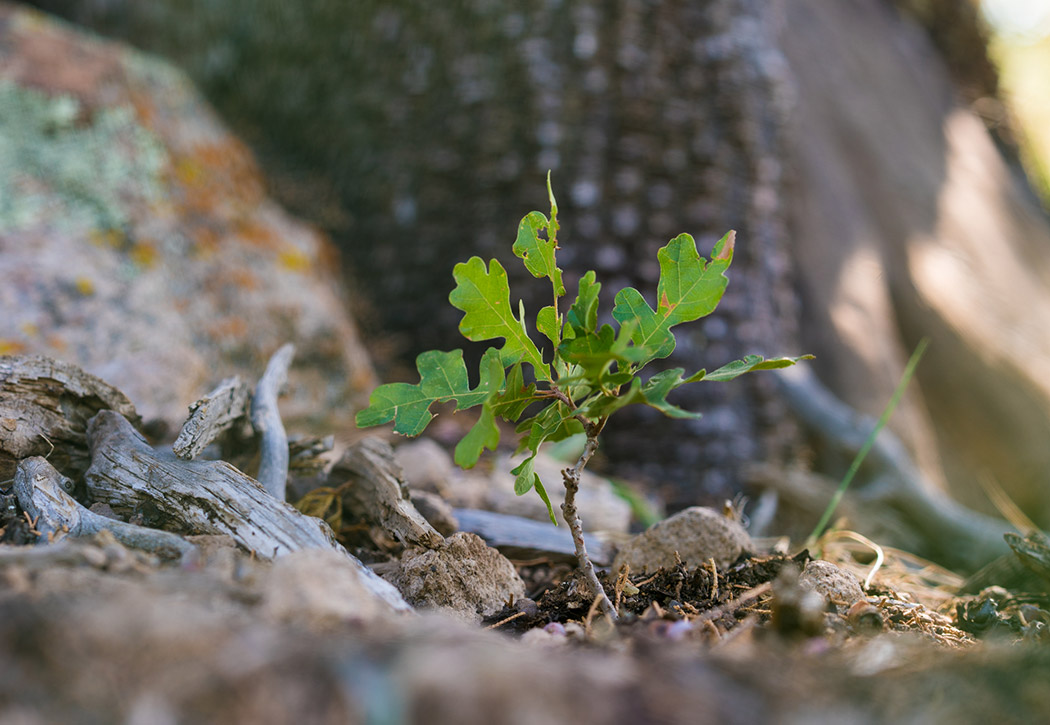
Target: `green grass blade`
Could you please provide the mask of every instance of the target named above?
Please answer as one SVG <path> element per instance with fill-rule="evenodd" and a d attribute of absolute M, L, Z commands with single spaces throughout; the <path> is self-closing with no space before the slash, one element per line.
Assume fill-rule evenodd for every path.
<path fill-rule="evenodd" d="M 900 400 L 912 376 L 928 345 L 928 338 L 923 338 L 917 345 L 906 366 L 899 383 L 876 425 L 855 457 L 818 523 L 806 541 L 806 548 L 812 547 L 823 532 L 856 474 L 874 443 L 879 433 L 886 424 Z"/>

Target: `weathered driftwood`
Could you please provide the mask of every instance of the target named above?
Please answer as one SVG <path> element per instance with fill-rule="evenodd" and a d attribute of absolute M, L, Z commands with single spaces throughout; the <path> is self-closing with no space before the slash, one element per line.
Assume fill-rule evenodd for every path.
<path fill-rule="evenodd" d="M 454 513 L 459 524 L 460 530 L 476 534 L 511 560 L 520 561 L 538 559 L 546 559 L 557 562 L 575 565 L 577 561 L 575 545 L 570 533 L 564 527 L 556 527 L 549 522 L 543 522 L 512 515 L 474 509 L 454 509 Z M 596 565 L 609 565 L 613 559 L 611 549 L 589 532 L 588 537 L 588 552 L 591 559 Z"/>
<path fill-rule="evenodd" d="M 103 530 L 109 530 L 115 538 L 127 546 L 169 556 L 180 556 L 195 550 L 194 546 L 176 534 L 108 518 L 89 510 L 75 500 L 70 494 L 73 489 L 73 483 L 41 457 L 30 457 L 20 462 L 15 475 L 14 488 L 20 506 L 29 516 L 35 529 L 39 532 L 44 542 L 49 542 L 66 535 L 77 537 L 94 535 Z"/>
<path fill-rule="evenodd" d="M 272 496 L 255 480 L 223 461 L 182 461 L 169 452 L 154 450 L 121 415 L 103 410 L 88 423 L 88 436 L 92 453 L 92 464 L 85 475 L 88 490 L 96 501 L 107 503 L 119 514 L 141 514 L 151 526 L 187 533 L 227 535 L 262 558 L 270 558 L 301 549 L 321 548 L 339 550 L 357 565 L 364 581 L 371 591 L 396 610 L 410 609 L 396 589 L 343 549 L 326 523 L 300 513 L 290 505 Z"/>
<path fill-rule="evenodd" d="M 260 437 L 260 464 L 257 478 L 264 488 L 280 501 L 285 501 L 289 457 L 287 436 L 279 412 L 277 401 L 282 387 L 286 384 L 288 371 L 295 349 L 293 345 L 287 343 L 274 353 L 256 387 L 251 406 L 251 422 Z"/>
<path fill-rule="evenodd" d="M 939 491 L 923 477 L 900 440 L 885 428 L 879 435 L 867 458 L 878 470 L 878 476 L 855 494 L 872 503 L 880 503 L 893 507 L 925 540 L 925 553 L 951 565 L 973 570 L 1008 550 L 1002 535 L 1011 528 L 1006 522 L 968 509 Z M 803 365 L 776 372 L 785 396 L 800 419 L 817 433 L 845 451 L 857 453 L 875 426 L 875 421 L 861 415 L 839 400 L 819 382 L 811 370 Z"/>
<path fill-rule="evenodd" d="M 434 548 L 443 541 L 443 537 L 418 511 L 412 503 L 400 466 L 396 461 L 391 447 L 381 439 L 368 437 L 350 447 L 329 473 L 330 485 L 337 486 L 348 481 L 343 504 L 349 511 L 382 528 L 404 544 Z"/>
<path fill-rule="evenodd" d="M 116 410 L 137 425 L 139 420 L 133 404 L 121 392 L 99 379 L 70 364 L 39 356 L 0 356 L 0 480 L 12 479 L 19 460 L 36 455 L 47 455 L 52 464 L 64 474 L 77 479 L 89 465 L 90 459 L 85 433 L 88 420 L 102 409 Z"/>
<path fill-rule="evenodd" d="M 175 454 L 181 459 L 192 460 L 211 443 L 240 422 L 248 422 L 250 399 L 250 388 L 238 375 L 224 380 L 214 389 L 190 406 L 190 414 L 172 447 Z"/>

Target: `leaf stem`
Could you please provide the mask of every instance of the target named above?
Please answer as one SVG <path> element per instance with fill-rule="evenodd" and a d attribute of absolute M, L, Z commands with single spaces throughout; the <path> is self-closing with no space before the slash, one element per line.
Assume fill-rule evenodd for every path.
<path fill-rule="evenodd" d="M 587 553 L 583 532 L 582 524 L 575 501 L 575 496 L 579 489 L 580 477 L 585 466 L 598 448 L 598 436 L 605 422 L 604 418 L 596 422 L 590 422 L 586 424 L 587 439 L 583 450 L 574 467 L 564 469 L 562 473 L 566 492 L 561 508 L 566 522 L 572 535 L 579 567 L 591 589 L 593 595 L 598 599 L 605 615 L 612 621 L 616 621 L 618 617 L 615 609 L 598 579 L 594 566 Z"/>

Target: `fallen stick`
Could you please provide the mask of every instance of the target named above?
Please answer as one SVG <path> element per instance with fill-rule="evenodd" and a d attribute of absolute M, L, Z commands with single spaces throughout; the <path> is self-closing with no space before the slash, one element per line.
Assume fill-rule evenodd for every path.
<path fill-rule="evenodd" d="M 187 533 L 227 535 L 261 558 L 270 559 L 296 550 L 317 548 L 338 550 L 354 562 L 366 587 L 395 610 L 406 611 L 411 609 L 394 587 L 374 573 L 339 544 L 329 526 L 319 519 L 303 515 L 289 504 L 267 493 L 259 483 L 224 461 L 182 461 L 169 452 L 154 450 L 120 414 L 103 410 L 87 424 L 93 462 L 84 477 L 94 501 L 107 503 L 120 515 L 142 514 L 151 526 Z"/>
<path fill-rule="evenodd" d="M 577 563 L 575 545 L 571 534 L 563 527 L 556 528 L 548 521 L 543 522 L 512 515 L 474 509 L 453 509 L 461 530 L 476 534 L 511 560 L 519 561 L 541 559 L 570 564 Z M 594 533 L 588 533 L 588 550 L 591 560 L 598 566 L 611 564 L 613 557 L 610 548 L 595 537 Z"/>
<path fill-rule="evenodd" d="M 94 535 L 103 530 L 109 530 L 116 539 L 127 546 L 169 556 L 179 556 L 195 551 L 196 547 L 179 536 L 168 532 L 107 518 L 89 510 L 74 499 L 67 491 L 72 489 L 72 482 L 61 474 L 43 457 L 30 457 L 20 462 L 15 475 L 14 488 L 20 506 L 29 517 L 34 528 L 46 543 L 66 535 L 77 537 Z"/>
<path fill-rule="evenodd" d="M 1007 522 L 972 511 L 940 492 L 925 479 L 898 438 L 885 428 L 875 441 L 868 458 L 879 471 L 879 475 L 858 494 L 868 501 L 891 505 L 911 522 L 940 560 L 951 565 L 973 570 L 1009 550 L 1002 536 L 1011 528 Z M 857 453 L 875 425 L 875 421 L 860 414 L 838 399 L 803 365 L 777 371 L 777 378 L 788 402 L 802 421 L 823 437 L 848 452 Z"/>
<path fill-rule="evenodd" d="M 348 448 L 329 474 L 329 485 L 338 486 L 345 482 L 344 507 L 394 536 L 401 544 L 421 546 L 434 549 L 445 539 L 418 511 L 410 499 L 408 489 L 390 446 L 379 438 L 369 437 Z"/>
<path fill-rule="evenodd" d="M 260 460 L 258 480 L 268 492 L 280 501 L 285 501 L 285 496 L 289 458 L 287 435 L 280 417 L 277 401 L 281 388 L 286 384 L 288 371 L 295 349 L 293 345 L 287 343 L 274 353 L 257 385 L 251 406 L 251 419 L 253 427 L 260 436 Z"/>
<path fill-rule="evenodd" d="M 39 356 L 0 356 L 0 481 L 13 478 L 19 461 L 30 456 L 45 455 L 58 470 L 77 480 L 89 464 L 90 458 L 85 433 L 87 421 L 101 409 L 108 408 L 118 411 L 135 423 L 139 421 L 133 404 L 118 390 L 74 365 Z"/>
<path fill-rule="evenodd" d="M 190 414 L 172 447 L 175 454 L 183 460 L 192 460 L 212 442 L 239 422 L 246 420 L 249 414 L 250 392 L 248 385 L 237 376 L 224 380 L 214 389 L 190 406 Z"/>

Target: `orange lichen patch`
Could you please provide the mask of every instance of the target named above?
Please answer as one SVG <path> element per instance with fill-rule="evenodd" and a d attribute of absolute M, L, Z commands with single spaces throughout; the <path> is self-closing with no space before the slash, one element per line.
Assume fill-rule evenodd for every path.
<path fill-rule="evenodd" d="M 91 296 L 96 292 L 93 280 L 91 278 L 84 276 L 78 276 L 74 281 L 74 285 L 78 292 L 79 293 L 84 296 Z"/>
<path fill-rule="evenodd" d="M 187 225 L 187 234 L 193 240 L 194 244 L 191 254 L 197 259 L 206 260 L 213 256 L 218 252 L 221 241 L 220 235 L 216 230 L 209 226 L 200 224 Z"/>
<path fill-rule="evenodd" d="M 68 344 L 64 338 L 56 334 L 48 336 L 46 341 L 48 348 L 52 351 L 61 353 L 67 349 Z"/>
<path fill-rule="evenodd" d="M 39 333 L 39 329 L 37 325 L 33 323 L 29 322 L 25 322 L 19 327 L 24 335 L 31 338 L 37 336 Z"/>
<path fill-rule="evenodd" d="M 26 346 L 22 341 L 5 338 L 0 338 L 0 355 L 8 355 L 23 354 L 26 350 Z"/>
<path fill-rule="evenodd" d="M 278 250 L 283 247 L 283 240 L 276 234 L 272 228 L 251 219 L 246 219 L 238 223 L 236 229 L 237 236 L 250 245 L 265 249 Z"/>
<path fill-rule="evenodd" d="M 220 211 L 218 203 L 250 207 L 259 203 L 264 197 L 264 189 L 258 169 L 250 153 L 244 145 L 232 137 L 227 137 L 222 142 L 196 145 L 187 153 L 179 153 L 174 160 L 174 179 L 184 194 L 183 203 L 189 210 L 207 214 L 214 214 Z"/>
<path fill-rule="evenodd" d="M 150 268 L 156 265 L 159 260 L 160 255 L 154 243 L 147 241 L 139 241 L 134 244 L 129 253 L 131 260 L 140 267 L 146 268 Z"/>
<path fill-rule="evenodd" d="M 279 253 L 278 258 L 278 263 L 283 267 L 294 272 L 308 272 L 312 265 L 312 261 L 310 257 L 299 249 L 293 248 L 287 248 Z"/>
<path fill-rule="evenodd" d="M 207 332 L 209 336 L 216 340 L 229 339 L 237 339 L 242 338 L 248 333 L 248 326 L 246 321 L 237 317 L 226 317 L 218 320 L 208 327 Z"/>
<path fill-rule="evenodd" d="M 258 289 L 260 285 L 258 277 L 250 271 L 245 269 L 237 268 L 231 270 L 226 274 L 226 278 L 230 284 L 242 290 L 253 290 Z"/>
<path fill-rule="evenodd" d="M 130 92 L 130 101 L 136 117 L 142 126 L 154 130 L 157 117 L 156 106 L 152 98 L 149 94 L 136 91 L 133 88 Z"/>
<path fill-rule="evenodd" d="M 174 174 L 177 181 L 183 185 L 192 188 L 204 184 L 204 180 L 205 170 L 198 160 L 191 157 L 179 157 L 174 164 Z"/>

